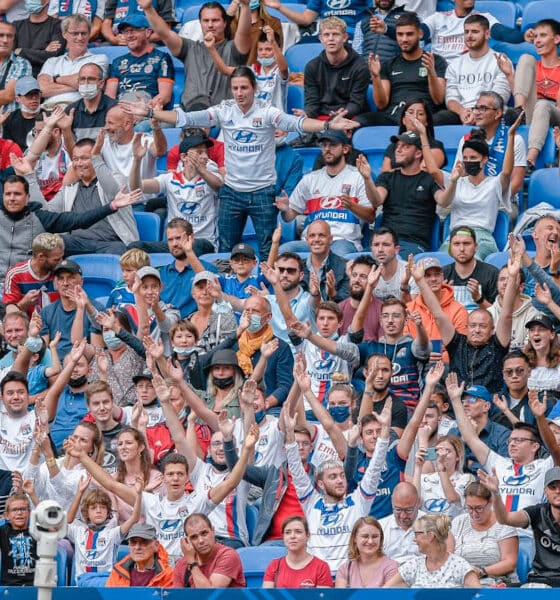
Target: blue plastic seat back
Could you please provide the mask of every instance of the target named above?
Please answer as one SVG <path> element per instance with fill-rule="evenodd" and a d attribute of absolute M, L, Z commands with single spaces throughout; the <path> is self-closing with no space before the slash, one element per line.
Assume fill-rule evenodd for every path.
<path fill-rule="evenodd" d="M 560 176 L 557 168 L 549 168 L 547 169 L 540 169 L 533 172 L 529 181 L 527 205 L 530 208 L 542 202 L 546 202 L 552 205 L 556 209 L 560 209 Z"/>
<path fill-rule="evenodd" d="M 322 43 L 305 43 L 303 44 L 297 44 L 291 47 L 286 51 L 285 55 L 290 72 L 295 73 L 300 72 L 304 72 L 306 64 L 311 60 L 320 54 L 323 49 Z"/>
<path fill-rule="evenodd" d="M 156 213 L 144 212 L 134 212 L 134 216 L 136 221 L 140 240 L 145 241 L 159 241 L 161 229 L 161 219 Z"/>
<path fill-rule="evenodd" d="M 274 559 L 282 557 L 286 554 L 286 547 L 278 546 L 260 545 L 262 546 L 240 548 L 238 551 L 242 564 L 248 588 L 262 587 L 262 582 L 265 570 L 270 562 Z"/>

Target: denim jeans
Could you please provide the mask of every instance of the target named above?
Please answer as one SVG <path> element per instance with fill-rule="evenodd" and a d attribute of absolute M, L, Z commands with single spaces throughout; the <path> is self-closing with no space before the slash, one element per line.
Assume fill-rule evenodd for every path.
<path fill-rule="evenodd" d="M 270 251 L 272 239 L 272 234 L 277 224 L 277 210 L 273 203 L 275 199 L 275 187 L 271 186 L 251 192 L 243 192 L 234 190 L 225 184 L 221 189 L 219 195 L 219 213 L 218 217 L 219 239 L 219 252 L 230 252 L 235 245 L 241 241 L 243 232 L 247 221 L 247 217 L 251 217 L 254 226 L 258 244 L 258 252 L 260 260 L 266 260 Z"/>
<path fill-rule="evenodd" d="M 399 240 L 400 250 L 399 254 L 405 261 L 408 260 L 409 253 L 414 255 L 428 251 L 430 249 L 424 247 L 417 243 L 412 241 L 403 240 Z"/>

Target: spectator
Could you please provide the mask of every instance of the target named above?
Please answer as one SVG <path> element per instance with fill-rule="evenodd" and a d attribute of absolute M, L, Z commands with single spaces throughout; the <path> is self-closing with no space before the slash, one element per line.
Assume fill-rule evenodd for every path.
<path fill-rule="evenodd" d="M 492 494 L 489 489 L 476 480 L 467 486 L 464 491 L 466 514 L 459 515 L 453 519 L 452 526 L 453 541 L 451 551 L 460 556 L 475 566 L 475 573 L 481 580 L 481 584 L 485 587 L 501 584 L 511 584 L 517 581 L 516 568 L 519 550 L 519 543 L 516 530 L 509 526 L 499 523 L 492 508 Z"/>
<path fill-rule="evenodd" d="M 14 45 L 16 54 L 28 60 L 32 67 L 32 76 L 37 77 L 44 62 L 49 58 L 58 56 L 64 52 L 65 40 L 62 35 L 60 20 L 47 14 L 51 2 L 44 0 L 36 2 L 27 2 L 27 15 L 23 15 L 13 22 L 16 33 Z"/>
<path fill-rule="evenodd" d="M 0 24 L 0 39 L 4 40 L 0 48 L 0 106 L 2 106 L 4 111 L 12 111 L 16 109 L 17 105 L 15 101 L 15 85 L 17 80 L 32 75 L 31 65 L 27 59 L 14 53 L 15 31 L 15 26 L 5 21 Z"/>
<path fill-rule="evenodd" d="M 528 355 L 531 372 L 528 382 L 528 387 L 532 390 L 548 392 L 551 397 L 558 397 L 560 388 L 560 346 L 552 320 L 545 315 L 537 315 L 526 323 L 525 327 L 528 331 L 528 342 L 523 351 Z"/>
<path fill-rule="evenodd" d="M 560 238 L 560 224 L 554 216 L 545 214 L 535 221 L 531 236 L 535 246 L 535 255 L 532 260 L 534 264 L 542 269 L 544 273 L 555 278 L 558 276 L 557 272 L 551 272 L 552 255 L 552 251 L 557 249 Z M 523 269 L 526 277 L 525 292 L 532 298 L 534 298 L 536 281 L 525 265 Z"/>
<path fill-rule="evenodd" d="M 71 153 L 75 142 L 85 138 L 96 139 L 105 125 L 108 111 L 116 105 L 116 101 L 104 94 L 105 77 L 103 69 L 96 63 L 89 62 L 83 65 L 78 72 L 78 89 L 81 99 L 71 103 L 66 107 L 66 111 L 71 118 L 65 122 L 62 131 L 67 150 Z"/>
<path fill-rule="evenodd" d="M 0 527 L 0 550 L 2 557 L 0 580 L 1 586 L 30 586 L 34 585 L 35 566 L 38 558 L 35 540 L 29 531 L 30 502 L 28 496 L 21 492 L 13 492 L 6 501 L 5 515 L 6 521 Z"/>
<path fill-rule="evenodd" d="M 207 515 L 199 512 L 188 516 L 184 523 L 185 541 L 182 545 L 183 556 L 177 561 L 173 571 L 173 587 L 180 588 L 184 587 L 193 588 L 241 588 L 246 587 L 242 564 L 236 551 L 216 541 L 214 529 Z"/>
<path fill-rule="evenodd" d="M 35 237 L 32 243 L 31 250 L 32 254 L 31 258 L 16 264 L 7 271 L 4 284 L 2 300 L 6 308 L 6 313 L 14 311 L 21 311 L 28 314 L 29 319 L 35 310 L 39 311 L 45 306 L 58 299 L 59 295 L 53 284 L 54 278 L 53 270 L 62 259 L 64 255 L 64 241 L 58 234 L 43 233 Z"/>
<path fill-rule="evenodd" d="M 134 189 L 138 187 L 148 194 L 163 194 L 167 199 L 167 217 L 170 221 L 175 218 L 185 218 L 192 226 L 193 232 L 197 239 L 198 251 L 204 254 L 215 252 L 217 245 L 217 235 L 216 220 L 218 209 L 218 193 L 223 184 L 223 178 L 216 164 L 208 159 L 208 148 L 214 144 L 207 137 L 187 135 L 181 142 L 179 150 L 182 170 L 163 174 L 153 178 L 142 179 L 140 173 L 141 165 L 147 151 L 146 145 L 142 143 L 141 134 L 136 134 L 132 146 L 134 158 L 129 178 L 130 187 Z"/>
<path fill-rule="evenodd" d="M 145 523 L 139 523 L 131 527 L 125 539 L 129 542 L 130 553 L 115 564 L 106 583 L 106 587 L 159 587 L 167 588 L 172 587 L 173 579 L 173 569 L 169 565 L 169 558 L 168 554 L 157 538 L 157 532 L 153 525 Z"/>
<path fill-rule="evenodd" d="M 4 121 L 2 127 L 2 136 L 6 139 L 14 141 L 22 150 L 26 150 L 28 146 L 28 135 L 33 131 L 37 117 L 40 111 L 40 106 L 41 96 L 39 84 L 34 77 L 28 76 L 17 80 L 15 86 L 15 98 L 19 108 L 11 112 L 7 111 L 2 116 L 7 117 Z"/>
<path fill-rule="evenodd" d="M 326 562 L 310 554 L 307 550 L 307 545 L 310 535 L 308 522 L 304 517 L 294 516 L 286 519 L 282 525 L 283 540 L 287 550 L 286 556 L 272 560 L 266 568 L 263 581 L 263 588 L 329 588 L 333 586 L 329 567 Z"/>
<path fill-rule="evenodd" d="M 384 536 L 380 523 L 372 516 L 361 517 L 355 522 L 350 536 L 348 554 L 349 560 L 341 565 L 337 571 L 335 587 L 344 588 L 365 588 L 382 587 L 397 571 L 398 563 L 385 555 L 383 550 Z"/>
<path fill-rule="evenodd" d="M 473 310 L 468 316 L 466 334 L 459 333 L 452 324 L 424 277 L 423 268 L 417 265 L 413 268 L 412 273 L 427 306 L 432 313 L 441 335 L 442 342 L 450 356 L 450 370 L 458 375 L 461 380 L 471 385 L 483 385 L 492 393 L 498 392 L 502 385 L 501 369 L 503 359 L 510 344 L 513 306 L 517 276 L 520 269 L 520 260 L 516 258 L 509 261 L 508 268 L 509 277 L 504 295 L 502 310 L 494 332 L 494 328 L 491 315 L 484 309 Z"/>
<path fill-rule="evenodd" d="M 512 63 L 506 55 L 497 53 L 490 49 L 488 42 L 490 32 L 489 28 L 490 24 L 486 16 L 477 14 L 472 14 L 464 20 L 465 36 L 465 44 L 468 51 L 451 61 L 446 72 L 446 103 L 448 110 L 457 116 L 456 124 L 474 124 L 474 118 L 473 109 L 481 92 L 487 89 L 491 89 L 502 97 L 504 104 L 507 104 L 514 86 L 513 76 L 514 70 Z"/>
<path fill-rule="evenodd" d="M 409 292 L 410 288 L 408 286 L 410 275 L 407 270 L 407 263 L 400 258 L 400 247 L 397 235 L 393 230 L 387 227 L 378 227 L 373 232 L 371 246 L 371 252 L 375 262 L 379 265 L 383 265 L 383 270 L 376 286 L 373 292 L 375 296 L 383 300 L 391 296 L 396 298 L 400 298 L 403 290 Z"/>
<path fill-rule="evenodd" d="M 371 169 L 365 157 L 357 163 L 357 167 L 347 164 L 347 156 L 351 149 L 351 141 L 343 131 L 326 131 L 317 136 L 325 162 L 325 167 L 306 174 L 298 184 L 289 199 L 286 193 L 276 199 L 275 205 L 282 213 L 283 218 L 287 221 L 291 221 L 299 215 L 306 215 L 302 237 L 306 237 L 311 223 L 318 220 L 329 225 L 333 241 L 331 247 L 333 253 L 342 256 L 362 249 L 362 229 L 365 223 L 373 222 L 375 213 L 372 207 L 373 199 L 372 190 L 375 186 L 371 177 Z M 282 252 L 306 251 L 311 248 L 304 242 L 288 242 L 282 246 Z"/>
<path fill-rule="evenodd" d="M 414 558 L 400 566 L 397 574 L 386 583 L 384 587 L 389 588 L 395 587 L 430 588 L 461 588 L 465 587 L 476 588 L 480 587 L 480 583 L 475 571 L 467 561 L 458 555 L 450 553 L 447 549 L 447 544 L 451 527 L 451 519 L 446 515 L 425 515 L 418 518 L 414 524 L 414 538 L 421 556 Z"/>
<path fill-rule="evenodd" d="M 189 75 L 181 100 L 181 106 L 187 111 L 205 109 L 231 97 L 231 92 L 229 78 L 218 71 L 204 43 L 183 38 L 169 28 L 164 19 L 152 5 L 152 0 L 138 0 L 139 7 L 143 9 L 152 29 L 169 49 L 172 54 L 184 62 L 185 70 Z M 248 0 L 240 0 L 241 8 L 238 27 L 234 39 L 229 39 L 228 17 L 224 7 L 216 2 L 207 2 L 201 6 L 199 17 L 204 37 L 213 36 L 217 51 L 226 65 L 233 66 L 245 64 L 251 48 L 251 17 Z"/>
<path fill-rule="evenodd" d="M 370 53 L 377 53 L 382 62 L 392 59 L 399 54 L 399 48 L 396 41 L 396 23 L 405 10 L 404 5 L 395 6 L 397 0 L 375 0 L 373 7 L 356 26 L 352 43 L 352 48 L 366 60 Z"/>
<path fill-rule="evenodd" d="M 123 103 L 124 109 L 136 116 L 144 117 L 150 115 L 159 120 L 181 126 L 209 126 L 220 123 L 226 142 L 226 173 L 225 182 L 220 191 L 220 207 L 218 221 L 220 240 L 220 251 L 229 251 L 239 241 L 248 216 L 252 218 L 259 246 L 260 260 L 266 260 L 271 246 L 273 232 L 277 224 L 276 211 L 273 207 L 276 177 L 274 156 L 275 152 L 274 130 L 318 132 L 324 129 L 324 121 L 288 115 L 271 106 L 255 105 L 256 78 L 253 72 L 247 67 L 238 67 L 231 76 L 231 88 L 235 95 L 235 102 L 221 104 L 200 112 L 164 111 L 151 109 L 145 104 Z M 354 122 L 337 114 L 326 128 L 336 130 L 353 129 L 358 125 Z M 242 125 L 249 128 L 240 132 L 238 128 Z M 251 111 L 251 122 L 245 114 Z"/>
<path fill-rule="evenodd" d="M 80 14 L 86 17 L 91 24 L 91 29 L 89 39 L 92 42 L 100 38 L 103 15 L 105 7 L 105 1 L 87 0 L 51 0 L 49 4 L 49 8 L 48 12 L 50 16 L 62 19 L 71 15 Z"/>
<path fill-rule="evenodd" d="M 517 66 L 515 77 L 514 97 L 516 110 L 515 116 L 523 109 L 526 113 L 526 120 L 529 125 L 529 132 L 527 162 L 529 170 L 534 170 L 536 160 L 545 142 L 549 127 L 560 124 L 560 110 L 556 106 L 560 85 L 558 47 L 560 40 L 560 23 L 554 19 L 543 19 L 534 26 L 534 41 L 536 52 L 541 57 L 538 61 L 530 54 L 522 55 Z"/>
<path fill-rule="evenodd" d="M 320 55 L 310 60 L 305 67 L 305 94 L 304 111 L 309 117 L 326 119 L 341 109 L 345 110 L 350 117 L 355 117 L 367 111 L 366 93 L 369 81 L 368 70 L 366 63 L 347 43 L 348 37 L 346 24 L 342 19 L 335 16 L 331 16 L 320 21 L 319 28 L 319 37 L 324 49 Z"/>
<path fill-rule="evenodd" d="M 398 124 L 403 105 L 412 97 L 425 100 L 434 117 L 434 124 L 446 124 L 446 113 L 440 121 L 438 111 L 444 108 L 445 92 L 445 72 L 447 63 L 443 57 L 423 50 L 420 46 L 422 36 L 421 23 L 414 13 L 405 13 L 399 17 L 396 27 L 396 38 L 401 52 L 398 56 L 382 64 L 378 55 L 370 55 L 368 63 L 373 85 L 373 98 L 379 112 L 367 113 L 357 118 L 361 125 L 389 125 Z"/>
<path fill-rule="evenodd" d="M 484 262 L 475 257 L 478 248 L 476 233 L 471 227 L 466 225 L 454 228 L 451 232 L 449 238 L 449 252 L 455 261 L 443 267 L 443 274 L 446 281 L 451 282 L 455 299 L 463 305 L 470 312 L 478 307 L 490 309 L 498 294 L 498 269 L 492 265 Z M 506 269 L 502 291 L 502 297 L 505 290 L 505 284 L 507 280 L 507 271 Z"/>
<path fill-rule="evenodd" d="M 421 168 L 423 153 L 421 140 L 419 134 L 413 131 L 408 131 L 398 136 L 392 136 L 390 140 L 396 144 L 395 156 L 397 167 L 394 171 L 380 174 L 373 188 L 373 208 L 383 205 L 383 217 L 381 225 L 392 229 L 398 237 L 401 253 L 405 256 L 426 251 L 430 248 L 433 225 L 436 217 L 436 205 L 447 207 L 451 200 L 449 191 L 441 189 L 436 180 Z"/>
<path fill-rule="evenodd" d="M 111 292 L 107 301 L 106 308 L 109 309 L 113 307 L 125 313 L 137 324 L 137 319 L 134 319 L 134 310 L 130 307 L 134 305 L 134 294 L 132 290 L 135 280 L 137 271 L 144 266 L 150 266 L 150 256 L 142 250 L 132 248 L 121 255 L 119 259 L 119 264 L 121 269 L 122 277 L 117 283 Z"/>
<path fill-rule="evenodd" d="M 175 71 L 172 60 L 168 53 L 155 49 L 150 42 L 150 35 L 152 31 L 145 16 L 135 14 L 128 16 L 118 23 L 117 28 L 124 39 L 129 52 L 114 59 L 110 66 L 106 89 L 106 95 L 114 99 L 120 99 L 126 94 L 131 94 L 130 98 L 136 97 L 168 109 L 172 106 L 172 99 Z"/>
<path fill-rule="evenodd" d="M 526 587 L 560 587 L 560 579 L 556 568 L 557 560 L 557 553 L 554 549 L 560 541 L 557 532 L 560 521 L 558 498 L 560 487 L 560 467 L 556 466 L 546 471 L 544 478 L 544 494 L 547 501 L 537 504 L 526 506 L 521 510 L 512 511 L 507 509 L 501 497 L 499 481 L 497 477 L 484 473 L 479 473 L 480 480 L 491 492 L 497 521 L 502 524 L 526 529 L 531 528 L 535 542 L 535 557 L 532 563 L 532 568 L 528 575 L 528 583 Z"/>
<path fill-rule="evenodd" d="M 56 57 L 51 57 L 44 63 L 38 76 L 44 101 L 43 109 L 51 109 L 58 104 L 66 105 L 80 99 L 78 76 L 79 70 L 84 64 L 92 62 L 98 64 L 106 75 L 108 67 L 108 57 L 104 54 L 93 54 L 88 51 L 88 42 L 91 30 L 91 25 L 88 19 L 80 13 L 63 18 L 61 25 L 62 34 L 67 43 L 66 54 Z"/>
<path fill-rule="evenodd" d="M 224 169 L 224 146 L 223 142 L 209 136 L 210 128 L 197 128 L 182 127 L 179 136 L 179 143 L 173 146 L 168 150 L 167 157 L 167 171 L 173 171 L 180 170 L 182 166 L 179 155 L 179 150 L 180 142 L 187 136 L 198 136 L 206 138 L 214 144 L 208 147 L 208 153 L 209 159 L 216 163 L 220 169 Z"/>

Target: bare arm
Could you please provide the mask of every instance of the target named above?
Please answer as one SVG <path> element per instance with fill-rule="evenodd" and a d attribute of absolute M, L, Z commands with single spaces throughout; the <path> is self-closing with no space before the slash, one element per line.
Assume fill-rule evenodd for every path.
<path fill-rule="evenodd" d="M 529 400 L 529 406 L 535 418 L 542 440 L 549 451 L 553 459 L 555 465 L 560 465 L 560 448 L 546 418 L 547 400 L 545 390 L 543 401 L 540 401 L 538 391 L 534 390 L 529 390 L 528 394 Z"/>
<path fill-rule="evenodd" d="M 144 11 L 144 13 L 149 22 L 150 26 L 154 33 L 169 49 L 174 56 L 178 56 L 181 51 L 183 43 L 182 38 L 169 27 L 169 26 L 157 12 L 150 0 L 139 0 L 138 4 Z"/>

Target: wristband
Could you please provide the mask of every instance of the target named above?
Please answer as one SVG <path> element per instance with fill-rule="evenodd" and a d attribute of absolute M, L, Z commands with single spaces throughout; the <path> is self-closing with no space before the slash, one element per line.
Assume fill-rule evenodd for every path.
<path fill-rule="evenodd" d="M 59 75 L 53 75 L 52 79 L 55 84 L 57 83 L 57 79 L 59 78 Z"/>
<path fill-rule="evenodd" d="M 154 109 L 152 108 L 148 108 L 148 112 L 146 116 L 148 119 L 152 119 L 154 114 Z"/>
<path fill-rule="evenodd" d="M 488 577 L 488 574 L 485 568 L 483 567 L 479 567 L 482 577 L 484 578 Z"/>
<path fill-rule="evenodd" d="M 331 124 L 329 120 L 326 120 L 324 126 L 324 130 L 327 131 L 331 128 Z"/>
<path fill-rule="evenodd" d="M 196 567 L 198 567 L 200 566 L 198 562 L 195 561 L 188 564 L 188 567 L 189 571 Z"/>
<path fill-rule="evenodd" d="M 56 466 L 56 460 L 53 456 L 45 461 L 45 464 L 50 468 Z"/>
<path fill-rule="evenodd" d="M 482 304 L 484 301 L 485 300 L 483 295 L 482 294 L 478 300 L 474 300 L 476 304 Z"/>

